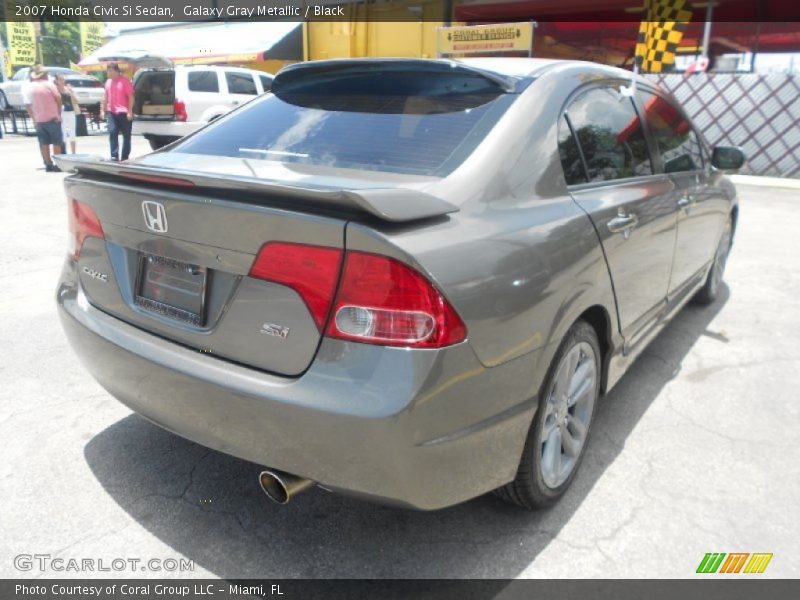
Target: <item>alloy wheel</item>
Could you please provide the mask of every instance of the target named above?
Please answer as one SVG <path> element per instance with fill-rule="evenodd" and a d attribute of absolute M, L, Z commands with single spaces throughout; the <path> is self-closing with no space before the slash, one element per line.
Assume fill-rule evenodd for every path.
<path fill-rule="evenodd" d="M 595 352 L 591 345 L 585 342 L 580 342 L 571 348 L 562 358 L 558 366 L 552 387 L 547 398 L 544 417 L 539 438 L 538 450 L 541 454 L 540 465 L 542 479 L 547 487 L 554 489 L 563 484 L 571 475 L 585 446 L 594 408 L 597 386 L 597 362 Z"/>

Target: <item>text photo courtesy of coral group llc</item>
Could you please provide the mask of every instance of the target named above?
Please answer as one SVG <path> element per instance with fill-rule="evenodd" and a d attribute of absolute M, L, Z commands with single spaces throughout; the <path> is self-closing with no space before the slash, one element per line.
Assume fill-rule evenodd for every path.
<path fill-rule="evenodd" d="M 796 598 L 800 571 L 800 276 L 800 5 L 780 0 L 501 0 L 2 0 L 0 28 L 0 345 L 0 598 L 512 598 L 589 596 L 614 598 Z"/>

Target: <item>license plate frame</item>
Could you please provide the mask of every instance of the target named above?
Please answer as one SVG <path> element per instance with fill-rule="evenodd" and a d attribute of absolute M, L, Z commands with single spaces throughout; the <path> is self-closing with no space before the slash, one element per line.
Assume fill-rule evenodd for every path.
<path fill-rule="evenodd" d="M 142 309 L 155 314 L 197 327 L 202 327 L 204 323 L 209 272 L 207 268 L 177 260 L 147 253 L 140 253 L 135 290 L 135 303 Z M 179 302 L 177 298 L 185 298 L 186 302 Z"/>

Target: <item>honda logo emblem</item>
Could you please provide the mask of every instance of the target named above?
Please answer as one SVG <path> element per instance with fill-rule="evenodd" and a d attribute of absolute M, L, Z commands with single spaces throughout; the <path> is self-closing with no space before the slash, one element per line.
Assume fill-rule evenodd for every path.
<path fill-rule="evenodd" d="M 146 226 L 150 230 L 157 233 L 166 233 L 168 229 L 168 225 L 164 206 L 160 203 L 153 201 L 144 201 L 142 204 L 142 209 Z"/>

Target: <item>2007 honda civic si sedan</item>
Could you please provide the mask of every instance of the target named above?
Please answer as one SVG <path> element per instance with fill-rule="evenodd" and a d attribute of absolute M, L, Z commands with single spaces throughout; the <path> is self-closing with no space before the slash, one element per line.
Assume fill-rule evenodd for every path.
<path fill-rule="evenodd" d="M 521 59 L 462 60 L 362 59 L 301 63 L 284 69 L 275 78 L 272 91 L 163 150 L 129 162 L 116 163 L 85 156 L 61 156 L 61 166 L 75 172 L 65 180 L 73 242 L 56 294 L 62 322 L 71 343 L 93 376 L 120 401 L 158 425 L 198 443 L 265 466 L 259 482 L 272 499 L 282 503 L 312 485 L 381 502 L 426 509 L 442 508 L 496 490 L 503 498 L 529 508 L 544 507 L 561 497 L 575 476 L 585 451 L 598 403 L 665 323 L 691 298 L 710 304 L 718 293 L 737 218 L 736 192 L 722 172 L 740 167 L 744 159 L 739 148 L 719 147 L 710 152 L 678 104 L 645 79 L 599 64 Z"/>

